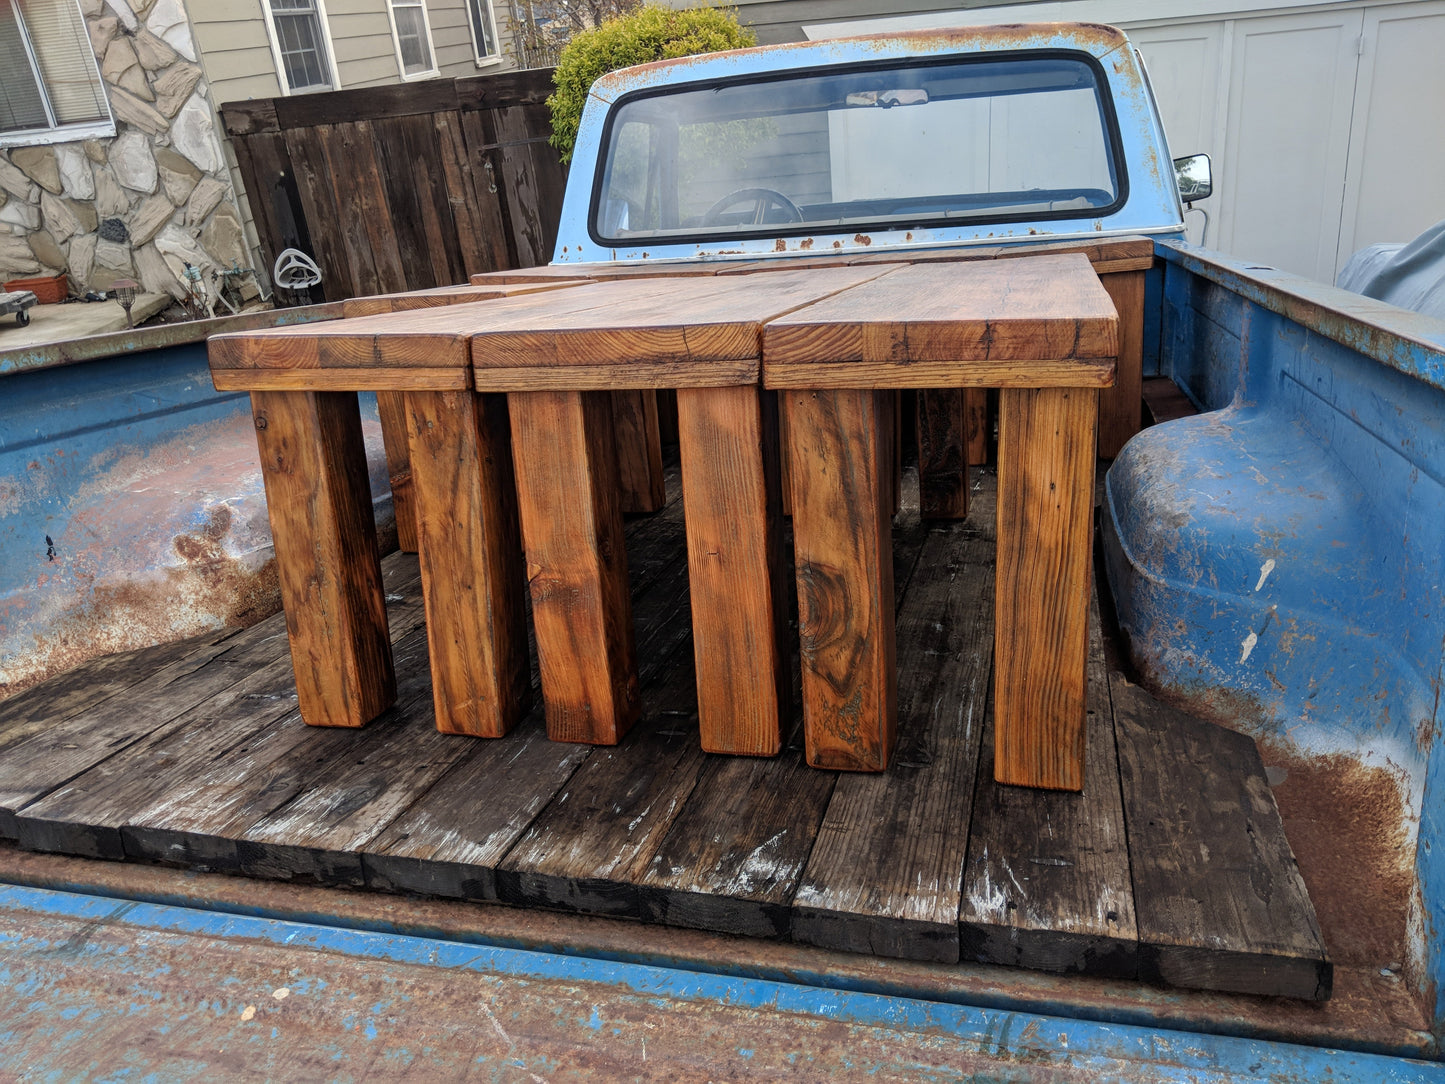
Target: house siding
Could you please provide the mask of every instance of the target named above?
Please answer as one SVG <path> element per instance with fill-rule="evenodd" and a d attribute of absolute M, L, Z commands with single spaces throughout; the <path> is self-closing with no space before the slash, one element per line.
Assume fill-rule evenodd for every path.
<path fill-rule="evenodd" d="M 806 41 L 802 26 L 810 24 L 914 15 L 940 11 L 950 11 L 997 6 L 996 2 L 983 3 L 978 0 L 900 0 L 770 0 L 739 0 L 736 4 L 741 24 L 753 28 L 761 45 Z M 663 0 L 672 8 L 694 7 L 694 0 Z M 1030 0 L 1017 0 L 1018 5 L 1027 4 Z"/>

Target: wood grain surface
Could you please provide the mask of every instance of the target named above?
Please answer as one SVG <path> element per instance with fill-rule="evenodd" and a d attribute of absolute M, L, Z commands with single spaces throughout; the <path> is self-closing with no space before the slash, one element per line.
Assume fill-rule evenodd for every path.
<path fill-rule="evenodd" d="M 302 716 L 311 725 L 358 727 L 393 703 L 395 687 L 369 485 L 355 393 L 287 393 L 253 392 L 252 405 L 273 539 Z"/>
<path fill-rule="evenodd" d="M 467 392 L 412 392 L 406 396 L 406 419 L 410 439 L 437 729 L 449 733 L 499 738 L 520 720 L 530 702 L 530 692 L 523 563 L 512 462 L 510 427 L 505 397 Z"/>
<path fill-rule="evenodd" d="M 1123 977 L 1136 974 L 1138 937 L 1109 692 L 1097 603 L 1090 613 L 1086 760 L 1082 793 L 1000 785 L 994 778 L 994 718 L 990 710 L 979 769 L 960 917 L 962 959 L 1058 972 L 1076 972 Z"/>
<path fill-rule="evenodd" d="M 478 388 L 501 389 L 611 390 L 618 388 L 672 388 L 757 383 L 759 368 L 759 327 L 771 318 L 887 274 L 889 269 L 839 267 L 758 275 L 685 277 L 668 281 L 664 290 L 650 278 L 607 282 L 584 288 L 596 303 L 585 310 L 566 303 L 571 291 L 489 303 L 488 322 L 473 341 L 472 356 Z"/>
<path fill-rule="evenodd" d="M 1145 273 L 1141 270 L 1101 273 L 1100 280 L 1114 304 L 1119 316 L 1119 348 L 1115 385 L 1100 392 L 1099 456 L 1108 459 L 1116 458 L 1125 443 L 1140 430 L 1142 415 L 1142 370 Z"/>
<path fill-rule="evenodd" d="M 879 772 L 887 767 L 895 735 L 897 705 L 894 657 L 894 598 L 891 551 L 891 472 L 893 397 L 889 393 L 865 391 L 796 391 L 787 394 L 804 717 L 808 762 L 816 767 Z"/>
<path fill-rule="evenodd" d="M 1137 884 L 1147 886 L 1137 897 L 1142 977 L 1179 986 L 1251 993 L 1271 992 L 1315 1001 L 1330 997 L 1334 976 L 1313 906 L 1287 840 L 1254 740 L 1169 708 L 1115 672 L 1110 680 L 1119 743 L 1120 777 L 1129 831 L 1129 852 Z"/>
<path fill-rule="evenodd" d="M 1092 564 L 1092 528 L 1098 392 L 1088 389 L 1007 389 L 1001 391 L 999 438 L 997 594 L 996 628 L 1010 630 L 995 646 L 995 778 L 1002 783 L 1071 790 L 1082 788 L 1084 772 L 1087 628 Z"/>
<path fill-rule="evenodd" d="M 946 519 L 962 519 L 968 515 L 968 477 L 969 453 L 967 396 L 973 390 L 940 389 L 919 391 L 915 399 L 919 481 L 921 511 L 925 518 Z"/>
<path fill-rule="evenodd" d="M 615 745 L 638 718 L 639 708 L 635 646 L 619 498 L 615 444 L 608 394 L 600 392 L 513 392 L 509 397 L 517 489 L 548 733 L 553 740 Z"/>
<path fill-rule="evenodd" d="M 1110 300 L 1083 254 L 1067 254 L 1030 259 L 918 265 L 897 270 L 874 282 L 770 321 L 764 331 L 765 385 L 771 387 L 976 387 L 1105 386 L 1112 382 L 1117 343 L 1117 316 Z"/>
<path fill-rule="evenodd" d="M 958 535 L 928 532 L 897 617 L 899 679 L 898 748 L 886 774 L 849 773 L 840 776 L 793 903 L 794 939 L 835 949 L 956 964 L 960 949 L 958 920 L 963 864 L 971 832 L 971 808 L 988 685 L 992 631 L 992 583 L 970 571 L 989 560 L 993 547 L 989 493 L 984 500 L 978 529 L 958 523 Z"/>
<path fill-rule="evenodd" d="M 754 387 L 678 390 L 677 401 L 701 744 L 707 752 L 772 756 L 780 751 L 789 702 L 788 585 L 784 577 L 780 490 L 776 466 L 778 451 L 776 395 Z"/>

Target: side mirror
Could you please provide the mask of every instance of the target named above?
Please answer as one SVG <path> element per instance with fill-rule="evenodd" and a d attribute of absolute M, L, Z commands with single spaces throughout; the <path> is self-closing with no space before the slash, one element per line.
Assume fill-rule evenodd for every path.
<path fill-rule="evenodd" d="M 1209 156 L 1204 153 L 1176 159 L 1173 161 L 1180 198 L 1187 204 L 1207 198 L 1212 194 L 1212 176 Z"/>

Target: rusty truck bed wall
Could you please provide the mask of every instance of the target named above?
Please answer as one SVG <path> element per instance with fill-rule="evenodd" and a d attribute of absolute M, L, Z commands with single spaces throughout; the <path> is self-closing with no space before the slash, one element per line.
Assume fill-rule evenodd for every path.
<path fill-rule="evenodd" d="M 0 698 L 99 654 L 177 639 L 227 625 L 247 624 L 279 608 L 268 523 L 247 396 L 215 392 L 207 369 L 205 337 L 218 331 L 339 317 L 340 305 L 324 305 L 118 333 L 0 353 Z M 390 498 L 374 402 L 365 421 L 378 519 L 390 518 Z"/>
<path fill-rule="evenodd" d="M 1102 531 L 1113 593 L 1135 666 L 1148 684 L 1186 709 L 1252 733 L 1267 750 L 1392 780 L 1399 794 L 1400 861 L 1413 872 L 1413 898 L 1406 902 L 1415 978 L 1434 1006 L 1440 1032 L 1445 971 L 1445 870 L 1433 852 L 1445 845 L 1439 694 L 1445 641 L 1445 322 L 1269 269 L 1239 264 L 1181 243 L 1157 245 L 1164 262 L 1159 365 L 1204 412 L 1146 430 L 1127 445 L 1108 473 Z M 1346 877 L 1356 856 L 1341 853 L 1337 864 Z"/>

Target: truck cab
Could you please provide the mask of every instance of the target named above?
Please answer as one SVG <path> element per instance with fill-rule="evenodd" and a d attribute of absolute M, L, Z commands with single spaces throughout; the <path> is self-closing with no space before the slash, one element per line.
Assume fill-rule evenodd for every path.
<path fill-rule="evenodd" d="M 1181 238 L 1183 215 L 1164 134 L 1138 57 L 1120 30 L 1076 23 L 944 30 L 777 46 L 655 63 L 606 75 L 595 83 L 578 132 L 553 263 L 777 257 L 1133 235 Z"/>

